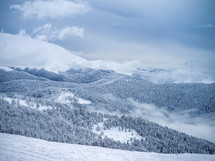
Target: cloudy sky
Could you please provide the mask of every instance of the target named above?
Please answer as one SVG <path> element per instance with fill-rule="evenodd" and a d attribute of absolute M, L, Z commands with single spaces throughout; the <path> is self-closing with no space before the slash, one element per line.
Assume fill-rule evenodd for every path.
<path fill-rule="evenodd" d="M 90 60 L 107 60 L 121 63 L 127 61 L 138 61 L 146 66 L 161 67 L 171 67 L 184 66 L 203 71 L 210 72 L 214 71 L 215 67 L 215 0 L 163 0 L 165 1 L 157 0 L 152 1 L 144 0 L 83 0 L 36 0 L 32 1 L 20 0 L 0 0 L 0 28 L 2 32 L 27 36 L 59 45 L 76 54 Z"/>

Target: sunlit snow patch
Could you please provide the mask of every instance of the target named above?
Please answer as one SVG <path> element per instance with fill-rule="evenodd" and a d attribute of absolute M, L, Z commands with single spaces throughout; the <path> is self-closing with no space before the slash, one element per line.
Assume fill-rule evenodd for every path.
<path fill-rule="evenodd" d="M 102 136 L 102 138 L 103 138 L 107 137 L 116 141 L 120 141 L 122 143 L 131 143 L 134 139 L 138 140 L 145 139 L 139 135 L 135 130 L 129 129 L 120 129 L 120 127 L 113 127 L 109 129 L 105 129 L 104 126 L 103 122 L 102 122 L 100 123 L 99 123 L 93 126 L 93 132 L 98 134 Z"/>

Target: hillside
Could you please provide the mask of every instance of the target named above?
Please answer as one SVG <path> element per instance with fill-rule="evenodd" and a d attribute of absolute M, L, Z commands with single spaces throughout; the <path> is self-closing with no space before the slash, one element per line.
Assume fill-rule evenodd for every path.
<path fill-rule="evenodd" d="M 23 0 L 19 1 L 11 0 L 1 0 L 0 6 L 0 161 L 27 160 L 78 160 L 145 161 L 208 161 L 215 160 L 215 44 L 215 25 L 214 12 L 215 4 L 212 0 L 198 1 L 193 0 L 169 1 L 154 1 L 140 0 L 128 1 L 120 0 L 116 1 L 112 0 Z"/>
<path fill-rule="evenodd" d="M 1 79 L 0 92 L 19 92 L 26 93 L 27 96 L 31 96 L 38 95 L 38 92 L 42 89 L 55 87 L 59 89 L 66 88 L 72 90 L 73 93 L 79 96 L 91 101 L 94 107 L 98 107 L 110 111 L 118 111 L 128 113 L 130 112 L 131 105 L 127 99 L 131 98 L 135 101 L 142 103 L 154 104 L 160 107 L 166 107 L 170 110 L 176 111 L 187 110 L 191 110 L 195 111 L 193 115 L 200 113 L 215 113 L 215 83 L 210 84 L 194 83 L 178 84 L 174 83 L 164 84 L 155 84 L 145 80 L 122 74 L 118 74 L 113 71 L 103 70 L 97 70 L 88 68 L 76 69 L 71 69 L 65 72 L 61 72 L 58 74 L 42 69 L 31 69 L 27 68 L 23 69 L 18 68 L 14 68 L 15 70 L 7 72 L 0 69 Z M 109 95 L 112 98 L 111 103 L 108 99 Z M 116 104 L 120 107 L 115 108 Z M 122 105 L 117 102 L 118 99 Z M 101 102 L 104 106 L 100 105 Z"/>
<path fill-rule="evenodd" d="M 211 121 L 213 117 L 209 118 L 210 114 L 214 111 L 214 84 L 155 84 L 142 79 L 138 79 L 111 71 L 88 69 L 72 69 L 58 74 L 41 69 L 32 69 L 28 68 L 24 69 L 16 68 L 10 69 L 0 69 L 2 77 L 0 85 L 1 98 L 0 99 L 1 108 L 0 131 L 4 133 L 16 134 L 53 141 L 68 143 L 72 143 L 138 151 L 146 151 L 164 153 L 198 153 L 215 154 L 215 144 L 205 140 L 201 139 L 182 133 L 186 128 L 179 132 L 160 125 L 152 122 L 149 118 L 151 115 L 149 112 L 157 114 L 152 116 L 161 121 L 160 115 L 169 119 L 169 123 L 177 113 L 182 115 L 182 111 L 190 110 L 189 116 L 195 118 L 197 114 L 200 117 L 207 116 Z M 202 104 L 198 106 L 199 102 L 205 104 L 208 109 L 202 108 Z M 145 103 L 154 103 L 157 107 L 152 106 Z M 164 110 L 161 104 L 166 106 Z"/>

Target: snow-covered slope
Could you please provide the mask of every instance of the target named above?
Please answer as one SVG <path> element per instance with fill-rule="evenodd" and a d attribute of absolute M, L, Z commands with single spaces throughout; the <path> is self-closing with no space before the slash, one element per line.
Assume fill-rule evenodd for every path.
<path fill-rule="evenodd" d="M 33 109 L 36 109 L 42 111 L 48 109 L 52 109 L 52 108 L 51 106 L 47 106 L 39 104 L 37 104 L 33 102 L 28 102 L 28 104 L 25 100 L 19 99 L 14 99 L 7 97 L 3 99 L 10 103 L 13 107 L 13 105 L 18 106 L 20 105 L 21 106 L 29 107 Z"/>
<path fill-rule="evenodd" d="M 0 66 L 0 69 L 7 72 L 9 71 L 13 71 L 14 70 L 8 67 L 2 66 Z"/>
<path fill-rule="evenodd" d="M 83 161 L 99 161 L 103 160 L 108 161 L 215 161 L 215 155 L 191 154 L 182 154 L 178 155 L 174 154 L 161 154 L 145 152 L 136 152 L 111 149 L 90 146 L 86 146 L 73 144 L 60 143 L 44 141 L 44 140 L 30 138 L 16 135 L 6 134 L 0 133 L 0 160 L 3 161 L 26 160 L 37 161 L 43 160 L 58 161 L 62 160 Z"/>
<path fill-rule="evenodd" d="M 77 66 L 81 66 L 88 63 L 85 59 L 84 59 L 74 55 L 65 49 L 59 46 L 53 44 L 38 40 L 33 39 L 29 37 L 17 35 L 13 35 L 4 33 L 0 33 L 0 48 L 1 54 L 0 56 L 1 60 L 1 64 L 6 65 L 13 66 L 17 66 L 42 67 L 47 69 L 51 71 L 65 70 L 70 68 L 72 64 L 75 68 Z"/>
<path fill-rule="evenodd" d="M 71 67 L 76 68 L 82 68 L 105 69 L 110 69 L 122 73 L 130 74 L 131 71 L 136 70 L 137 65 L 139 65 L 137 61 L 131 62 L 126 62 L 122 64 L 116 63 L 114 62 L 97 60 L 93 61 L 89 61 L 75 55 L 69 51 L 55 44 L 50 43 L 38 40 L 32 38 L 27 36 L 15 35 L 4 33 L 0 33 L 0 65 L 6 66 L 23 67 L 39 68 L 44 68 L 50 71 L 54 72 L 65 71 L 71 68 Z"/>

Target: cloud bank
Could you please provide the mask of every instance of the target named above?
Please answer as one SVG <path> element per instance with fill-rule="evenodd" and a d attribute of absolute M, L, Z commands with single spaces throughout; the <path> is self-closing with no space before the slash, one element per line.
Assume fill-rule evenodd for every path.
<path fill-rule="evenodd" d="M 210 84 L 215 82 L 215 72 L 202 71 L 196 70 L 192 68 L 184 66 L 185 67 L 181 67 L 169 69 L 155 68 L 143 69 L 139 69 L 138 72 L 134 73 L 133 75 L 134 77 L 138 77 L 149 80 L 150 81 L 154 83 L 201 83 Z"/>
<path fill-rule="evenodd" d="M 21 5 L 12 5 L 11 4 L 10 9 L 14 9 L 19 11 L 22 12 L 23 16 L 26 18 L 36 18 L 41 19 L 48 18 L 57 19 L 55 18 L 73 17 L 80 14 L 84 14 L 88 12 L 90 9 L 89 5 L 86 3 L 77 2 L 73 2 L 66 0 L 46 0 L 48 1 L 42 0 L 38 0 L 31 2 L 32 1 L 28 1 L 24 3 Z"/>
<path fill-rule="evenodd" d="M 52 24 L 46 24 L 42 26 L 34 29 L 31 35 L 31 37 L 37 39 L 45 41 L 54 41 L 58 40 L 63 41 L 72 37 L 84 38 L 84 28 L 82 28 L 75 26 L 68 26 L 63 28 L 59 30 L 53 27 Z"/>
<path fill-rule="evenodd" d="M 211 24 L 208 24 L 204 25 L 200 25 L 197 27 L 202 28 L 211 28 L 215 29 L 215 25 Z"/>
<path fill-rule="evenodd" d="M 215 121 L 204 118 L 200 116 L 196 117 L 192 116 L 192 112 L 196 112 L 191 110 L 190 111 L 172 112 L 168 111 L 165 107 L 159 107 L 155 105 L 136 102 L 134 100 L 130 99 L 131 104 L 135 106 L 137 108 L 136 109 L 131 115 L 135 117 L 141 117 L 147 120 L 158 123 L 159 124 L 177 130 L 181 132 L 185 132 L 187 134 L 200 138 L 215 142 L 214 134 L 215 132 Z"/>
<path fill-rule="evenodd" d="M 76 37 L 77 38 L 84 38 L 84 28 L 82 28 L 75 26 L 68 26 L 61 29 L 57 29 L 53 27 L 52 28 L 52 24 L 46 24 L 42 26 L 41 27 L 35 28 L 31 34 L 27 34 L 25 30 L 23 29 L 19 31 L 18 35 L 30 37 L 34 39 L 51 42 L 59 40 L 62 41 Z"/>

